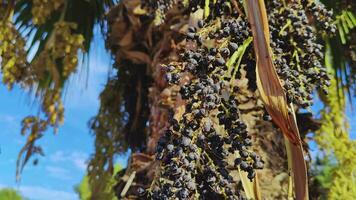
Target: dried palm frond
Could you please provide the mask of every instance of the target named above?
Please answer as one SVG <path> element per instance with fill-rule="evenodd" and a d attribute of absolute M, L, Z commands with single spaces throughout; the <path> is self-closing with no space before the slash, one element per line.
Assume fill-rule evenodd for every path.
<path fill-rule="evenodd" d="M 288 106 L 287 100 L 274 66 L 272 59 L 272 52 L 269 45 L 270 43 L 268 21 L 265 6 L 263 0 L 252 0 L 248 1 L 245 1 L 246 10 L 253 34 L 254 40 L 254 47 L 256 59 L 256 71 L 257 85 L 262 99 L 268 112 L 272 117 L 273 121 L 281 128 L 282 132 L 288 139 L 291 144 L 286 146 L 291 152 L 291 162 L 293 171 L 296 197 L 298 199 L 308 199 L 307 176 L 306 164 L 304 160 L 303 151 L 294 112 L 292 106 Z"/>

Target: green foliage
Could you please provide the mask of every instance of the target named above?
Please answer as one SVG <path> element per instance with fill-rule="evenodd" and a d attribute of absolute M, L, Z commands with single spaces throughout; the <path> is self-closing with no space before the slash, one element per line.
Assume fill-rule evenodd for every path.
<path fill-rule="evenodd" d="M 331 157 L 334 162 L 329 159 L 324 158 L 317 175 L 315 178 L 322 188 L 327 191 L 324 195 L 329 199 L 356 199 L 356 187 L 354 186 L 356 181 L 356 142 L 349 138 L 349 126 L 347 118 L 345 114 L 345 107 L 347 103 L 347 95 L 350 104 L 352 103 L 351 94 L 352 89 L 356 89 L 355 84 L 356 77 L 354 47 L 352 44 L 355 39 L 355 30 L 356 22 L 354 12 L 355 3 L 347 1 L 322 0 L 329 8 L 333 8 L 336 20 L 334 22 L 338 29 L 336 37 L 325 36 L 324 39 L 326 43 L 325 64 L 333 78 L 329 90 L 329 95 L 325 96 L 320 96 L 325 106 L 321 112 L 321 128 L 316 134 L 314 138 L 320 149 L 324 152 L 327 157 Z"/>
<path fill-rule="evenodd" d="M 339 86 L 338 77 L 334 75 L 329 89 L 329 93 L 327 96 L 322 98 L 325 104 L 324 108 L 321 112 L 321 117 L 322 125 L 315 135 L 314 139 L 318 144 L 321 150 L 325 152 L 327 156 L 334 156 L 336 160 L 336 163 L 332 170 L 326 168 L 331 174 L 330 185 L 325 184 L 325 180 L 330 180 L 330 173 L 327 173 L 318 177 L 319 180 L 324 180 L 323 186 L 329 189 L 328 198 L 331 199 L 356 199 L 356 187 L 354 186 L 356 179 L 356 162 L 355 158 L 356 152 L 356 141 L 350 140 L 348 132 L 348 122 L 345 115 L 345 107 L 346 101 L 342 87 Z M 330 44 L 327 44 L 325 64 L 329 69 L 330 74 L 335 72 L 332 69 L 333 57 Z"/>
<path fill-rule="evenodd" d="M 79 196 L 80 200 L 89 200 L 92 196 L 91 188 L 90 183 L 90 177 L 89 179 L 88 175 L 85 175 L 80 183 L 76 186 L 75 185 L 75 190 Z M 109 198 L 105 198 L 108 200 L 115 200 L 116 198 L 112 188 L 114 186 L 115 182 L 114 176 L 112 176 L 109 181 L 110 182 L 106 184 L 106 188 L 103 192 L 102 190 L 101 193 L 105 193 Z M 114 174 L 121 170 L 121 166 L 119 165 L 115 165 L 114 170 Z"/>
<path fill-rule="evenodd" d="M 354 1 L 346 0 L 347 1 L 335 0 L 321 0 L 328 8 L 333 9 L 335 18 L 334 24 L 336 25 L 337 29 L 337 34 L 335 37 L 325 36 L 328 41 L 332 47 L 330 51 L 333 58 L 333 60 L 330 64 L 334 76 L 338 77 L 337 82 L 338 82 L 337 87 L 342 88 L 341 92 L 348 94 L 348 99 L 351 103 L 351 91 L 356 92 L 356 72 L 355 61 L 356 63 L 355 47 L 354 43 L 356 34 L 355 30 L 356 24 L 355 5 L 356 5 Z"/>
<path fill-rule="evenodd" d="M 324 180 L 323 186 L 329 189 L 329 199 L 356 199 L 356 189 L 354 186 L 356 179 L 356 164 L 355 160 L 356 150 L 356 142 L 351 140 L 350 139 L 347 130 L 347 123 L 345 120 L 343 109 L 338 102 L 338 98 L 335 92 L 329 94 L 329 107 L 325 107 L 322 113 L 322 126 L 314 138 L 322 150 L 326 152 L 326 154 L 330 156 L 334 155 L 337 162 L 336 166 L 332 170 L 325 168 L 327 170 L 331 173 L 332 179 L 329 179 L 330 173 L 324 174 L 325 176 L 318 176 L 319 180 Z M 325 184 L 325 180 L 330 180 L 330 186 Z M 331 82 L 335 90 L 335 79 Z"/>
<path fill-rule="evenodd" d="M 323 158 L 324 159 L 317 158 L 318 167 L 319 165 L 320 169 L 317 171 L 319 172 L 315 177 L 322 187 L 325 188 L 329 189 L 331 187 L 332 179 L 332 175 L 336 168 L 336 164 L 331 161 L 332 160 L 327 157 Z"/>
<path fill-rule="evenodd" d="M 335 158 L 330 158 L 324 155 L 319 157 L 317 157 L 313 164 L 311 171 L 312 176 L 311 185 L 311 194 L 313 198 L 311 199 L 327 199 L 328 192 L 330 189 L 332 183 L 333 177 L 333 172 L 335 171 L 336 167 Z"/>
<path fill-rule="evenodd" d="M 85 175 L 79 185 L 75 186 L 75 190 L 76 192 L 79 196 L 80 200 L 86 200 L 90 198 L 91 197 L 91 193 L 89 183 L 89 179 L 87 175 Z"/>
<path fill-rule="evenodd" d="M 9 188 L 5 188 L 0 190 L 0 200 L 24 200 L 24 199 L 16 190 Z"/>

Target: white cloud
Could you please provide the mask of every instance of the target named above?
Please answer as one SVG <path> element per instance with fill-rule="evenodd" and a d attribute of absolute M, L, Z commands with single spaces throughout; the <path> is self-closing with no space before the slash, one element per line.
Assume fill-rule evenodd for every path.
<path fill-rule="evenodd" d="M 20 192 L 24 197 L 33 200 L 77 200 L 79 199 L 77 194 L 73 192 L 70 192 L 58 190 L 53 189 L 39 186 L 28 186 L 10 187 L 6 185 L 0 183 L 0 189 L 3 188 L 13 188 Z"/>
<path fill-rule="evenodd" d="M 72 160 L 75 166 L 79 169 L 84 170 L 82 171 L 86 170 L 87 165 L 86 162 L 87 158 L 88 158 L 87 154 L 80 152 L 74 152 L 71 154 Z"/>
<path fill-rule="evenodd" d="M 31 200 L 50 200 L 54 199 L 63 200 L 77 200 L 78 198 L 77 194 L 76 194 L 73 192 L 69 192 L 51 189 L 49 188 L 37 186 L 20 186 L 19 189 L 22 195 L 30 199 Z"/>
<path fill-rule="evenodd" d="M 12 115 L 6 114 L 1 114 L 0 112 L 0 124 L 4 124 L 4 127 L 8 127 L 5 129 L 1 130 L 1 133 L 6 133 L 11 134 L 15 133 L 15 130 L 17 130 L 20 124 L 19 121 L 18 117 Z"/>
<path fill-rule="evenodd" d="M 64 152 L 60 151 L 56 151 L 55 153 L 50 156 L 50 160 L 56 162 L 61 162 L 66 160 L 67 158 L 65 157 Z"/>
<path fill-rule="evenodd" d="M 82 171 L 86 170 L 87 165 L 86 162 L 88 155 L 85 153 L 79 151 L 75 151 L 68 153 L 66 153 L 62 151 L 58 151 L 56 152 L 50 156 L 50 160 L 53 162 L 70 162 L 78 169 Z"/>
<path fill-rule="evenodd" d="M 16 118 L 15 117 L 11 115 L 5 115 L 7 114 L 3 115 L 0 115 L 0 122 L 11 123 L 17 122 Z"/>
<path fill-rule="evenodd" d="M 66 169 L 60 167 L 52 166 L 46 166 L 46 170 L 49 174 L 51 176 L 58 179 L 63 180 L 71 180 L 72 178 L 70 174 L 70 173 L 71 172 Z"/>

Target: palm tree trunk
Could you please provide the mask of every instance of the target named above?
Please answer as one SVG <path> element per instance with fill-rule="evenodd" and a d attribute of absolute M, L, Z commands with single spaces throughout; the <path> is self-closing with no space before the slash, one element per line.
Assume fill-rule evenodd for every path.
<path fill-rule="evenodd" d="M 108 17 L 110 31 L 107 40 L 108 47 L 114 56 L 118 65 L 122 64 L 124 59 L 135 63 L 146 65 L 146 70 L 138 73 L 145 73 L 153 79 L 148 90 L 149 114 L 149 125 L 146 133 L 147 139 L 144 151 L 132 153 L 126 170 L 118 176 L 118 183 L 115 187 L 116 196 L 120 199 L 139 199 L 138 188 L 149 188 L 157 172 L 158 163 L 155 159 L 155 151 L 158 140 L 169 126 L 169 115 L 181 115 L 186 103 L 175 95 L 180 90 L 175 86 L 170 86 L 166 83 L 164 70 L 162 65 L 177 61 L 179 57 L 179 51 L 187 47 L 182 34 L 191 20 L 181 13 L 179 9 L 172 8 L 167 14 L 164 23 L 158 26 L 155 25 L 155 19 L 145 17 L 146 11 L 141 9 L 141 0 L 122 0 L 120 4 L 111 10 Z M 253 144 L 253 150 L 260 154 L 265 164 L 264 170 L 258 171 L 259 183 L 264 199 L 286 199 L 288 186 L 287 159 L 283 136 L 271 121 L 264 121 L 260 118 L 266 113 L 255 87 L 248 86 L 255 84 L 254 66 L 243 66 L 241 70 L 241 77 L 237 84 L 240 89 L 238 98 L 245 103 L 239 105 L 243 121 L 247 123 L 248 131 L 252 134 Z M 235 175 L 234 180 L 239 181 L 236 172 L 231 169 L 230 173 Z"/>

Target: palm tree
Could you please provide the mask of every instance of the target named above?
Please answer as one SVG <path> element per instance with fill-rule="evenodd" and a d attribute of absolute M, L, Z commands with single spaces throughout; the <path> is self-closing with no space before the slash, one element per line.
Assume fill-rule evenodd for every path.
<path fill-rule="evenodd" d="M 42 111 L 46 117 L 31 116 L 23 120 L 23 133 L 29 132 L 29 140 L 19 154 L 18 175 L 32 154 L 43 152 L 35 143 L 48 127 L 57 128 L 61 123 L 64 111 L 60 97 L 70 74 L 74 72 L 78 61 L 78 51 L 89 52 L 94 25 L 99 23 L 106 34 L 107 47 L 114 56 L 117 73 L 109 79 L 100 96 L 101 103 L 98 114 L 88 123 L 95 137 L 96 153 L 92 156 L 88 169 L 92 195 L 91 199 L 105 199 L 110 195 L 111 179 L 114 169 L 114 156 L 131 149 L 132 153 L 128 167 L 117 175 L 117 184 L 114 190 L 118 198 L 136 198 L 140 195 L 155 195 L 162 196 L 173 189 L 176 195 L 196 195 L 207 198 L 227 198 L 231 192 L 236 196 L 260 199 L 260 193 L 267 199 L 293 197 L 292 187 L 298 200 L 307 198 L 306 181 L 296 179 L 292 184 L 292 177 L 305 177 L 304 165 L 294 166 L 305 162 L 295 121 L 297 120 L 302 141 L 308 131 L 315 131 L 320 128 L 320 123 L 298 110 L 309 105 L 311 93 L 317 85 L 315 77 L 321 78 L 320 91 L 328 83 L 319 43 L 311 34 L 338 50 L 326 46 L 326 58 L 341 58 L 337 54 L 343 53 L 342 58 L 325 64 L 334 75 L 328 97 L 320 93 L 327 107 L 321 121 L 322 127 L 318 133 L 334 134 L 330 129 L 339 127 L 345 117 L 337 115 L 344 106 L 344 93 L 350 93 L 343 88 L 352 88 L 355 80 L 351 50 L 346 47 L 353 42 L 355 21 L 352 13 L 354 6 L 351 2 L 324 1 L 329 8 L 341 8 L 335 10 L 337 30 L 336 37 L 327 37 L 325 33 L 332 33 L 336 30 L 331 22 L 331 14 L 319 4 L 308 1 L 294 2 L 276 1 L 266 2 L 267 13 L 261 1 L 210 1 L 141 1 L 137 0 L 109 1 L 73 1 L 57 0 L 53 2 L 34 0 L 30 1 L 3 1 L 4 19 L 0 28 L 0 34 L 6 31 L 14 32 L 13 37 L 3 39 L 18 44 L 0 50 L 3 82 L 10 87 L 15 83 L 34 91 L 43 106 Z M 209 130 L 191 134 L 192 147 L 198 143 L 198 135 L 205 135 L 203 146 L 196 146 L 196 152 L 182 149 L 192 167 L 192 172 L 178 163 L 177 167 L 192 178 L 181 186 L 172 186 L 172 177 L 167 175 L 170 165 L 163 160 L 170 158 L 169 149 L 176 150 L 192 126 L 192 117 L 199 119 L 198 124 L 211 124 L 217 134 L 212 136 Z M 205 101 L 189 89 L 203 82 L 203 87 L 209 88 L 206 77 L 216 79 L 213 84 L 222 83 L 218 96 L 209 96 L 222 105 L 215 109 L 194 110 L 193 102 L 200 103 Z M 321 146 L 333 151 L 340 164 L 348 163 L 352 157 L 338 156 L 345 155 L 341 150 L 346 146 L 351 150 L 349 156 L 355 151 L 346 130 L 342 129 L 343 141 L 335 140 L 337 145 L 327 146 L 330 137 L 314 136 Z M 241 122 L 238 134 L 230 143 L 226 141 L 237 121 Z M 219 185 L 217 181 L 230 181 L 229 187 L 204 188 L 212 184 Z M 351 174 L 354 164 L 341 169 L 341 177 Z M 234 141 L 240 141 L 247 150 L 235 149 L 230 144 Z M 36 52 L 34 58 L 28 61 L 24 57 L 31 49 Z M 222 150 L 212 143 L 224 138 Z M 212 64 L 211 68 L 194 68 L 198 60 L 200 66 Z M 303 38 L 296 32 L 311 29 Z M 338 105 L 330 103 L 333 98 L 341 99 Z M 25 51 L 25 40 L 31 44 L 30 49 Z M 222 154 L 230 145 L 233 151 Z M 213 173 L 214 181 L 204 176 Z M 252 165 L 244 170 L 245 163 Z M 0 41 L 0 49 L 6 43 Z M 269 55 L 269 60 L 260 55 Z M 314 67 L 309 67 L 312 58 Z M 204 64 L 209 55 L 211 60 Z M 275 102 L 274 96 L 281 98 Z M 331 191 L 339 191 L 335 186 Z M 38 49 L 33 45 L 39 42 Z M 313 46 L 307 49 L 308 42 Z M 110 9 L 104 19 L 104 13 Z M 271 44 L 273 51 L 268 51 Z M 10 61 L 16 57 L 16 62 Z"/>

